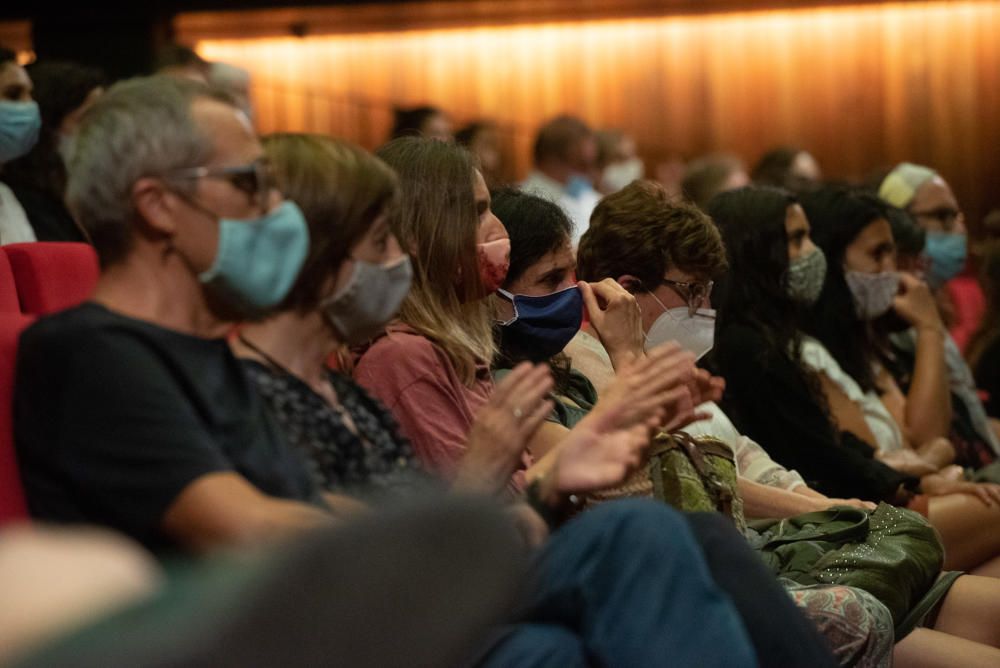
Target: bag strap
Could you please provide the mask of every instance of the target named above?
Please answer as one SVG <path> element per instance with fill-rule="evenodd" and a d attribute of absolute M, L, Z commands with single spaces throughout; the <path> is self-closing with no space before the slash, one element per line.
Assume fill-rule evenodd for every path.
<path fill-rule="evenodd" d="M 713 499 L 718 510 L 731 518 L 734 494 L 718 477 L 714 471 L 708 466 L 703 449 L 711 454 L 725 457 L 731 462 L 735 462 L 732 453 L 724 444 L 713 439 L 708 439 L 703 443 L 686 433 L 682 432 L 677 432 L 670 435 L 688 457 L 699 476 L 706 490 Z"/>

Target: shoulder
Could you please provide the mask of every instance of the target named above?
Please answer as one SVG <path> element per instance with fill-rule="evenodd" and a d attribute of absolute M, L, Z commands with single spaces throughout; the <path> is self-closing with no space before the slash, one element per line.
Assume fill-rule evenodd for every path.
<path fill-rule="evenodd" d="M 440 379 L 453 377 L 450 360 L 439 346 L 427 338 L 415 332 L 404 330 L 389 332 L 371 345 L 359 359 L 354 372 L 354 380 L 384 400 L 385 391 L 400 391 L 420 380 L 430 378 Z"/>

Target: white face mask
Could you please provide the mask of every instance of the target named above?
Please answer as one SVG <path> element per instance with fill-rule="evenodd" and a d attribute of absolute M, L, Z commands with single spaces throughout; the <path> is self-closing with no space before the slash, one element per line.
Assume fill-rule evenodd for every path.
<path fill-rule="evenodd" d="M 371 339 L 395 316 L 409 292 L 412 279 L 412 268 L 409 256 L 404 255 L 397 263 L 387 266 L 355 260 L 353 272 L 347 285 L 320 306 L 328 321 L 346 345 L 356 345 Z"/>
<path fill-rule="evenodd" d="M 890 271 L 873 274 L 849 270 L 845 272 L 845 279 L 853 297 L 857 316 L 862 320 L 874 320 L 889 311 L 899 290 L 900 277 L 898 272 Z"/>
<path fill-rule="evenodd" d="M 646 335 L 645 349 L 647 352 L 658 346 L 670 341 L 675 341 L 684 349 L 694 354 L 698 360 L 709 352 L 714 344 L 716 313 L 715 309 L 699 309 L 692 317 L 687 306 L 668 309 L 654 296 L 653 298 L 664 308 L 664 312 L 652 325 Z"/>
<path fill-rule="evenodd" d="M 644 164 L 642 160 L 636 157 L 624 161 L 612 163 L 605 167 L 602 174 L 602 185 L 606 191 L 610 193 L 619 191 L 634 181 L 642 178 L 644 174 Z"/>

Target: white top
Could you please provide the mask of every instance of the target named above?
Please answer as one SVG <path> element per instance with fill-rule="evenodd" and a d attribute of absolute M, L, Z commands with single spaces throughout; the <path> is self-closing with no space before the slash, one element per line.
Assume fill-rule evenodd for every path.
<path fill-rule="evenodd" d="M 709 413 L 711 418 L 686 426 L 682 431 L 693 436 L 711 436 L 723 442 L 733 450 L 738 476 L 764 485 L 789 490 L 806 484 L 797 472 L 786 469 L 772 459 L 760 445 L 739 432 L 719 406 L 712 402 L 706 402 L 698 407 L 697 411 Z M 613 380 L 615 372 L 610 358 L 599 339 L 581 330 L 564 350 L 571 360 L 573 368 L 587 377 L 599 392 Z"/>
<path fill-rule="evenodd" d="M 574 250 L 578 245 L 580 240 L 589 227 L 590 218 L 602 195 L 592 188 L 585 190 L 573 197 L 568 194 L 562 184 L 537 171 L 532 171 L 527 178 L 521 184 L 521 189 L 525 192 L 558 204 L 573 224 L 572 243 Z"/>
<path fill-rule="evenodd" d="M 9 187 L 0 182 L 0 245 L 16 243 L 37 241 L 35 234 L 22 207 Z"/>
<path fill-rule="evenodd" d="M 866 423 L 876 440 L 877 449 L 882 452 L 891 452 L 904 448 L 903 436 L 898 425 L 875 392 L 864 392 L 853 378 L 846 374 L 829 352 L 819 341 L 810 337 L 803 337 L 801 360 L 806 367 L 825 375 L 843 391 L 845 395 L 861 409 Z"/>

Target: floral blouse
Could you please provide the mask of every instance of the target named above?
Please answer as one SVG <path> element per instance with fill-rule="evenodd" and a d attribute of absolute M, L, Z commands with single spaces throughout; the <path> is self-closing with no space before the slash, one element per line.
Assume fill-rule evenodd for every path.
<path fill-rule="evenodd" d="M 290 373 L 253 360 L 245 359 L 243 363 L 253 383 L 278 422 L 284 429 L 288 441 L 305 459 L 314 478 L 327 491 L 357 496 L 396 496 L 428 481 L 406 438 L 401 437 L 395 419 L 381 404 L 350 379 L 338 373 L 330 372 L 329 380 L 341 404 L 338 411 L 300 379 Z M 351 430 L 345 422 L 345 414 L 349 416 L 357 432 Z"/>

